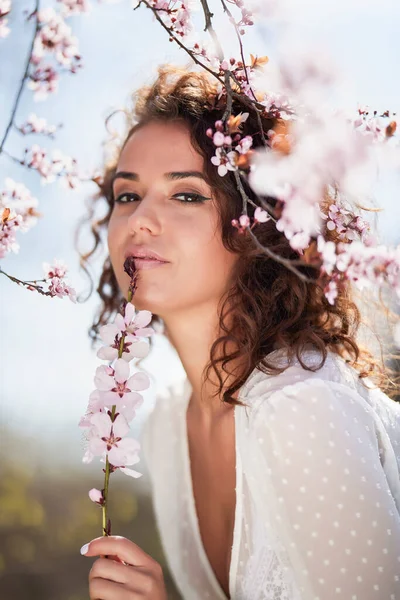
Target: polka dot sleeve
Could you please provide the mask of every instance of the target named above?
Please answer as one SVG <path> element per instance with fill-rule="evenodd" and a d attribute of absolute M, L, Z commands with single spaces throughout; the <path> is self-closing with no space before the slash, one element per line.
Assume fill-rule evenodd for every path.
<path fill-rule="evenodd" d="M 289 385 L 273 393 L 258 405 L 252 417 L 252 425 L 249 431 L 253 472 L 251 481 L 258 508 L 267 527 L 282 543 L 282 557 L 286 556 L 287 569 L 292 572 L 305 600 L 400 600 L 400 516 L 380 458 L 373 410 L 356 391 L 342 384 L 315 378 Z"/>

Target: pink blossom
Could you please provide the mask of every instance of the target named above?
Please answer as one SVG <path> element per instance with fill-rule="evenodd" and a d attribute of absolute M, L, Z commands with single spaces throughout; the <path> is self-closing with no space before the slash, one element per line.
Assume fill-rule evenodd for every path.
<path fill-rule="evenodd" d="M 214 145 L 218 147 L 224 145 L 225 135 L 221 132 L 218 131 L 214 133 L 213 140 Z"/>
<path fill-rule="evenodd" d="M 254 220 L 261 223 L 266 222 L 271 219 L 271 218 L 267 212 L 259 207 L 258 206 L 255 210 L 254 215 Z"/>
<path fill-rule="evenodd" d="M 57 0 L 61 5 L 61 14 L 65 17 L 86 13 L 90 13 L 92 9 L 91 3 L 86 0 Z"/>
<path fill-rule="evenodd" d="M 140 444 L 136 439 L 123 437 L 129 432 L 129 426 L 125 418 L 121 414 L 117 416 L 113 423 L 107 413 L 98 413 L 93 415 L 90 419 L 92 426 L 89 432 L 89 443 L 88 450 L 91 456 L 101 456 L 108 455 L 109 462 L 116 467 L 123 467 L 137 463 L 137 455 L 140 448 Z"/>
<path fill-rule="evenodd" d="M 142 395 L 137 393 L 148 388 L 150 384 L 148 376 L 144 373 L 136 373 L 129 378 L 129 364 L 120 357 L 114 364 L 114 368 L 102 365 L 96 369 L 96 373 L 94 381 L 97 388 L 100 391 L 102 399 L 105 405 L 111 407 L 115 405 L 118 412 L 123 412 L 126 417 L 129 413 L 127 420 L 131 420 L 135 415 L 135 410 L 139 408 L 143 403 L 143 399 Z"/>
<path fill-rule="evenodd" d="M 101 338 L 109 345 L 98 349 L 97 356 L 110 362 L 119 357 L 120 342 L 123 335 L 125 336 L 124 347 L 121 358 L 127 361 L 147 356 L 149 348 L 148 344 L 138 339 L 140 337 L 148 337 L 154 333 L 154 329 L 145 327 L 150 321 L 152 316 L 150 311 L 140 311 L 136 315 L 135 308 L 131 303 L 127 303 L 125 307 L 124 316 L 118 313 L 113 323 L 102 326 L 99 331 Z"/>
<path fill-rule="evenodd" d="M 238 170 L 235 163 L 236 157 L 236 151 L 231 151 L 227 153 L 220 148 L 217 148 L 215 156 L 211 157 L 211 162 L 216 166 L 218 166 L 218 173 L 221 177 L 225 175 L 229 171 L 227 170 L 233 171 Z"/>
<path fill-rule="evenodd" d="M 317 250 L 321 253 L 321 257 L 323 262 L 321 269 L 328 274 L 331 274 L 334 267 L 336 263 L 336 245 L 334 242 L 325 240 L 322 235 L 318 235 L 317 240 Z"/>
<path fill-rule="evenodd" d="M 90 419 L 93 414 L 100 412 L 108 412 L 105 406 L 103 397 L 98 389 L 94 389 L 91 393 L 89 397 L 89 401 L 87 409 L 85 416 L 81 417 L 78 426 L 81 428 L 90 428 L 91 424 Z"/>
<path fill-rule="evenodd" d="M 57 127 L 53 125 L 49 125 L 46 119 L 38 117 L 35 113 L 31 113 L 28 117 L 25 123 L 24 123 L 18 128 L 24 135 L 32 133 L 36 133 L 50 136 L 56 132 Z"/>
<path fill-rule="evenodd" d="M 248 227 L 249 227 L 251 222 L 249 217 L 246 215 L 241 215 L 239 219 L 240 220 L 234 219 L 232 220 L 231 224 L 236 228 L 237 228 L 240 234 L 244 234 L 247 228 Z"/>
<path fill-rule="evenodd" d="M 115 319 L 115 324 L 122 329 L 125 328 L 128 333 L 140 337 L 148 337 L 154 334 L 154 329 L 150 327 L 145 327 L 151 322 L 152 314 L 149 310 L 143 310 L 136 313 L 134 305 L 130 302 L 125 305 L 124 317 L 119 312 Z"/>
<path fill-rule="evenodd" d="M 8 176 L 5 180 L 5 189 L 0 194 L 0 209 L 8 207 L 21 217 L 19 220 L 19 226 L 22 232 L 26 232 L 36 224 L 39 214 L 36 210 L 38 203 L 38 199 L 32 196 L 30 191 L 23 183 L 17 183 Z"/>
<path fill-rule="evenodd" d="M 100 505 L 104 504 L 104 499 L 103 495 L 101 491 L 95 488 L 92 488 L 88 493 L 89 496 L 92 501 Z"/>
<path fill-rule="evenodd" d="M 76 292 L 73 288 L 69 286 L 62 280 L 57 277 L 55 277 L 50 280 L 50 282 L 48 290 L 53 297 L 56 296 L 62 298 L 68 296 L 73 303 L 76 303 Z"/>
<path fill-rule="evenodd" d="M 324 294 L 328 300 L 328 302 L 332 305 L 334 305 L 334 302 L 338 294 L 337 287 L 337 285 L 335 281 L 330 281 L 326 287 L 324 291 Z"/>
<path fill-rule="evenodd" d="M 237 151 L 241 154 L 245 154 L 249 151 L 252 146 L 253 140 L 251 136 L 247 135 L 239 141 L 239 143 L 235 146 L 235 150 Z"/>
<path fill-rule="evenodd" d="M 38 20 L 41 26 L 35 39 L 31 62 L 34 65 L 38 65 L 46 54 L 53 54 L 58 63 L 72 72 L 75 72 L 80 65 L 80 56 L 78 50 L 78 42 L 76 37 L 71 34 L 71 29 L 65 22 L 61 14 L 57 14 L 53 7 L 48 7 L 38 12 Z"/>
<path fill-rule="evenodd" d="M 79 182 L 79 175 L 77 169 L 77 160 L 62 154 L 59 150 L 53 150 L 51 160 L 48 156 L 47 150 L 40 147 L 35 143 L 32 147 L 25 150 L 25 163 L 29 168 L 37 170 L 41 177 L 41 183 L 46 184 L 52 182 L 58 177 L 63 187 L 75 188 Z"/>
<path fill-rule="evenodd" d="M 45 279 L 50 278 L 57 277 L 61 279 L 65 277 L 68 269 L 64 262 L 55 258 L 52 265 L 48 264 L 50 263 L 44 262 L 42 263 L 43 269 L 45 273 Z"/>
<path fill-rule="evenodd" d="M 59 75 L 51 65 L 45 64 L 41 64 L 29 73 L 29 80 L 27 84 L 27 88 L 34 90 L 34 95 L 33 97 L 35 101 L 41 101 L 47 99 L 48 95 L 58 91 Z"/>
<path fill-rule="evenodd" d="M 16 231 L 20 230 L 22 226 L 22 216 L 17 214 L 12 210 L 7 217 L 4 216 L 5 210 L 0 209 L 0 258 L 5 257 L 10 252 L 18 253 L 20 247 L 16 240 Z"/>

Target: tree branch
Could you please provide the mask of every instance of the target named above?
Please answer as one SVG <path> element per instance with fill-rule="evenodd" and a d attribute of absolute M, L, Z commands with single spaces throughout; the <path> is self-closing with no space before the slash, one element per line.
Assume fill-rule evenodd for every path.
<path fill-rule="evenodd" d="M 29 68 L 33 50 L 34 44 L 39 28 L 39 24 L 38 13 L 40 6 L 40 0 L 36 0 L 36 4 L 34 13 L 36 21 L 34 34 L 31 43 L 27 61 L 26 62 L 24 74 L 22 79 L 20 85 L 14 104 L 10 119 L 8 124 L 0 146 L 0 155 L 2 152 L 10 130 L 13 124 L 15 116 L 23 89 L 25 81 L 27 78 Z"/>

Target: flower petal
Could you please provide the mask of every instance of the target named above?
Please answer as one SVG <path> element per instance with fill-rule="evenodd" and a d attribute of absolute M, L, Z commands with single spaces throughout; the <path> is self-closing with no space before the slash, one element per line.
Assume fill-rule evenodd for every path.
<path fill-rule="evenodd" d="M 147 374 L 143 372 L 137 372 L 130 377 L 127 382 L 127 387 L 132 390 L 141 391 L 150 388 L 150 380 Z"/>
<path fill-rule="evenodd" d="M 129 325 L 135 317 L 136 312 L 135 310 L 135 306 L 131 303 L 127 303 L 125 309 L 125 316 L 124 318 L 126 325 Z"/>
<path fill-rule="evenodd" d="M 95 372 L 94 383 L 97 389 L 103 391 L 107 391 L 113 388 L 115 385 L 114 377 L 111 375 L 112 371 L 110 368 L 105 365 L 100 365 L 102 366 L 97 367 Z"/>
<path fill-rule="evenodd" d="M 137 478 L 142 476 L 143 474 L 136 471 L 132 469 L 130 469 L 126 467 L 120 467 L 121 472 L 125 473 L 125 474 L 134 478 Z"/>
<path fill-rule="evenodd" d="M 136 332 L 135 332 L 137 337 L 148 337 L 154 334 L 155 332 L 155 330 L 153 328 L 149 327 L 145 328 L 141 328 L 136 330 Z"/>
<path fill-rule="evenodd" d="M 129 432 L 130 428 L 124 416 L 120 414 L 121 415 L 118 415 L 113 423 L 113 431 L 115 436 L 118 437 L 123 437 Z"/>
<path fill-rule="evenodd" d="M 103 360 L 112 361 L 116 358 L 118 357 L 118 352 L 116 348 L 112 348 L 108 346 L 104 346 L 99 349 L 97 353 L 97 357 L 103 359 Z"/>
<path fill-rule="evenodd" d="M 104 413 L 96 413 L 91 416 L 90 421 L 94 427 L 94 431 L 93 435 L 97 435 L 99 437 L 109 437 L 111 432 L 111 424 L 112 426 L 111 420 L 108 414 Z"/>
<path fill-rule="evenodd" d="M 106 343 L 107 344 L 113 344 L 115 339 L 115 336 L 120 333 L 119 329 L 113 324 L 112 323 L 108 323 L 99 329 L 99 333 L 101 337 Z"/>
<path fill-rule="evenodd" d="M 135 327 L 138 328 L 142 328 L 149 324 L 151 322 L 152 318 L 152 314 L 150 311 L 146 310 L 143 310 L 139 311 L 135 319 Z"/>
<path fill-rule="evenodd" d="M 121 383 L 125 382 L 129 379 L 130 370 L 129 366 L 125 360 L 121 359 L 117 359 L 114 365 L 115 373 L 114 377 L 116 382 Z"/>

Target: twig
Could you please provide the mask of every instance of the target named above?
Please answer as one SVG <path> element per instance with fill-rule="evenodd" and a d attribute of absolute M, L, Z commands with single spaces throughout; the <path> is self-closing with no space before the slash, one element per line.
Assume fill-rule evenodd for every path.
<path fill-rule="evenodd" d="M 27 281 L 23 281 L 7 273 L 0 268 L 0 274 L 4 274 L 7 277 L 12 281 L 20 285 L 26 286 L 27 287 L 31 289 L 33 288 L 39 293 L 46 296 L 51 296 L 51 294 L 48 290 L 47 292 L 43 291 L 43 290 L 42 286 L 34 285 L 35 284 L 41 281 L 45 282 L 47 280 L 41 280 Z"/>
<path fill-rule="evenodd" d="M 35 14 L 36 22 L 34 34 L 32 39 L 23 77 L 21 81 L 14 105 L 9 122 L 8 124 L 0 146 L 0 155 L 3 151 L 4 145 L 7 139 L 10 130 L 13 124 L 15 116 L 18 106 L 28 72 L 33 51 L 34 44 L 39 28 L 39 24 L 38 13 L 40 4 L 40 0 L 36 0 L 36 4 L 34 14 Z"/>

